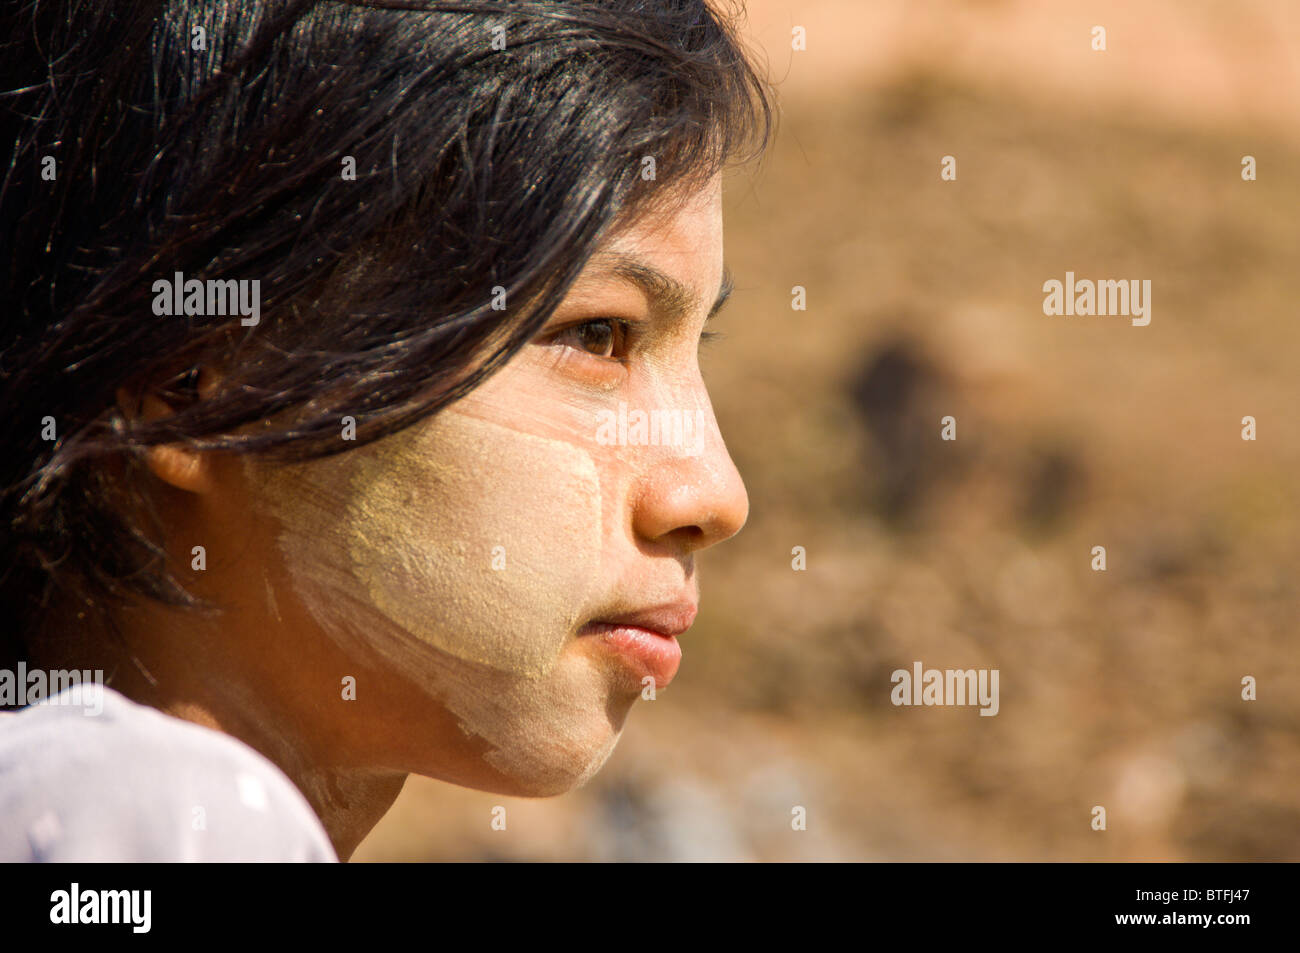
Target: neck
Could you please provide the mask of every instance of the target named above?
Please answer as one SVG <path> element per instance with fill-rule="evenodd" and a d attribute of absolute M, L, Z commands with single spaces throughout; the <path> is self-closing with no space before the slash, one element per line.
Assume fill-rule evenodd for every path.
<path fill-rule="evenodd" d="M 362 841 L 391 807 L 401 790 L 407 775 L 401 772 L 330 765 L 319 759 L 297 739 L 279 729 L 275 722 L 250 709 L 223 704 L 213 705 L 210 694 L 200 700 L 180 692 L 167 692 L 168 697 L 132 698 L 171 715 L 227 734 L 240 740 L 274 763 L 293 783 L 303 795 L 321 822 L 339 859 L 347 862 Z"/>
<path fill-rule="evenodd" d="M 321 822 L 339 859 L 345 862 L 397 799 L 407 773 L 364 764 L 365 742 L 348 738 L 347 722 L 303 701 L 319 694 L 320 684 L 337 685 L 337 679 L 275 649 L 275 639 L 267 639 L 255 658 L 231 650 L 230 633 L 218 630 L 221 623 L 188 615 L 181 618 L 151 607 L 132 619 L 134 632 L 149 631 L 149 639 L 137 639 L 124 627 L 125 641 L 101 636 L 78 639 L 76 645 L 60 643 L 56 657 L 33 660 L 44 667 L 78 666 L 103 669 L 110 686 L 130 699 L 186 721 L 230 735 L 262 754 L 280 769 L 300 791 Z"/>

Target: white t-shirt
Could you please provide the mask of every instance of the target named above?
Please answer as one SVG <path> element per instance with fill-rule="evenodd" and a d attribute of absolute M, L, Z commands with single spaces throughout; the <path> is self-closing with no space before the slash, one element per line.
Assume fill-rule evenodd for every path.
<path fill-rule="evenodd" d="M 16 712 L 0 714 L 0 862 L 161 862 L 190 861 L 337 862 L 337 857 L 321 823 L 299 790 L 272 762 L 235 738 L 135 703 L 110 688 L 84 684 L 79 704 L 70 703 L 71 690 Z"/>

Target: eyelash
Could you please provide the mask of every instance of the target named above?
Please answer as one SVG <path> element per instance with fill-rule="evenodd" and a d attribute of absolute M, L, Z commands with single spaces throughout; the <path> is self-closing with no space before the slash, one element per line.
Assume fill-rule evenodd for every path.
<path fill-rule="evenodd" d="M 613 330 L 614 338 L 613 347 L 614 353 L 608 356 L 593 353 L 576 344 L 567 345 L 580 354 L 598 360 L 622 363 L 626 358 L 626 354 L 636 333 L 633 322 L 615 318 L 597 318 L 578 322 L 559 329 L 548 337 L 548 342 L 563 343 L 565 337 L 578 334 L 583 328 L 601 325 L 609 325 Z"/>
<path fill-rule="evenodd" d="M 593 368 L 611 369 L 615 367 L 627 367 L 628 359 L 641 334 L 640 322 L 621 319 L 617 317 L 594 317 L 585 321 L 578 321 L 550 333 L 544 340 L 551 345 L 562 345 L 579 360 L 589 359 L 595 362 L 587 366 Z M 611 355 L 595 354 L 576 341 L 570 342 L 566 340 L 594 325 L 607 325 L 614 329 L 614 351 Z M 699 347 L 712 346 L 724 335 L 712 330 L 703 330 L 699 335 Z"/>

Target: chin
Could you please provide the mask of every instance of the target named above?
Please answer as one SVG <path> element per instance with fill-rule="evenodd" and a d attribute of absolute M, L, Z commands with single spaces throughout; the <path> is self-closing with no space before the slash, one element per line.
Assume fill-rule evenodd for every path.
<path fill-rule="evenodd" d="M 605 764 L 617 741 L 616 736 L 603 751 L 595 752 L 585 759 L 569 761 L 562 764 L 552 764 L 513 779 L 514 789 L 505 793 L 519 797 L 544 798 L 562 795 L 581 787 L 593 778 Z"/>
<path fill-rule="evenodd" d="M 551 797 L 566 793 L 584 785 L 605 765 L 621 736 L 623 722 L 632 704 L 630 700 L 625 702 L 611 701 L 601 713 L 580 726 L 572 722 L 554 725 L 544 733 L 532 731 L 520 739 L 523 743 L 510 745 L 485 754 L 484 762 L 499 773 L 509 790 L 498 792 L 523 797 Z"/>
<path fill-rule="evenodd" d="M 495 777 L 490 789 L 502 794 L 525 797 L 549 797 L 564 794 L 587 783 L 606 763 L 620 738 L 626 718 L 637 697 L 608 691 L 608 682 L 595 692 L 596 685 L 583 678 L 587 691 L 550 697 L 540 692 L 532 696 L 522 710 L 516 711 L 508 731 L 496 734 L 491 749 L 482 754 L 481 765 Z"/>
<path fill-rule="evenodd" d="M 428 694 L 439 699 L 438 706 L 443 713 L 429 729 L 444 740 L 426 748 L 437 760 L 406 767 L 408 771 L 483 791 L 521 797 L 552 797 L 584 785 L 602 768 L 614 750 L 630 711 L 640 694 L 624 690 L 606 668 L 582 654 L 569 652 L 543 677 L 535 679 L 464 667 L 443 666 Z"/>

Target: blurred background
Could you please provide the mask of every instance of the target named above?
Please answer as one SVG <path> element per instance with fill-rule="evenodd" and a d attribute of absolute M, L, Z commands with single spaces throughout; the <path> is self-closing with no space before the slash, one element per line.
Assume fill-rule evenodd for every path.
<path fill-rule="evenodd" d="M 507 799 L 414 777 L 355 860 L 1300 860 L 1300 516 L 1300 266 L 1300 6 L 1289 0 L 749 0 L 745 34 L 779 89 L 782 127 L 764 167 L 728 181 L 726 256 L 739 285 L 702 360 L 720 424 L 750 493 L 751 520 L 740 536 L 700 558 L 703 604 L 673 687 L 635 708 L 612 760 L 586 788 L 552 800 Z M 1045 317 L 1041 284 L 1070 270 L 1082 277 L 1152 280 L 1152 323 L 1134 328 L 1125 317 Z M 893 707 L 889 673 L 921 660 L 927 668 L 998 668 L 1000 714 L 955 707 Z M 941 416 L 957 417 L 957 441 L 939 440 Z M 508 830 L 490 829 L 492 806 L 507 806 Z M 1242 156 L 1256 156 L 1258 181 L 1242 181 Z M 957 158 L 957 180 L 940 180 L 942 156 Z M 1107 547 L 1107 572 L 1090 570 L 1095 545 Z M 807 288 L 807 311 L 791 310 L 792 286 Z M 1244 675 L 1257 678 L 1258 701 L 1241 700 Z M 1244 415 L 1257 418 L 1258 440 L 1240 439 Z M 1093 806 L 1107 808 L 1107 830 L 1091 829 Z M 791 830 L 793 807 L 806 808 L 807 830 Z M 793 27 L 805 27 L 807 50 L 791 50 Z M 1092 50 L 1092 27 L 1106 28 L 1106 51 Z M 806 548 L 806 571 L 791 569 L 794 546 Z"/>

